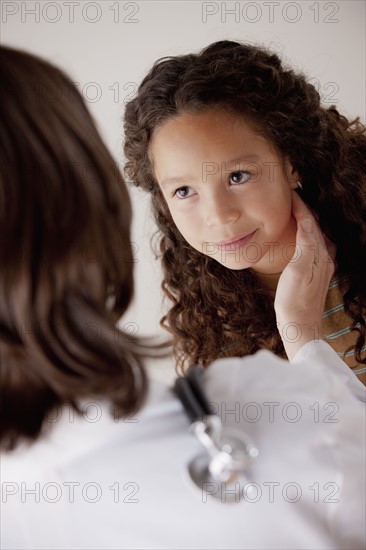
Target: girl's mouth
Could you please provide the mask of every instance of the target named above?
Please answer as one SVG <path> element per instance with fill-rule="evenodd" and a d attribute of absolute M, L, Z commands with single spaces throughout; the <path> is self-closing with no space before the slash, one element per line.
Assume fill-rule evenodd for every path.
<path fill-rule="evenodd" d="M 255 229 L 253 232 L 242 237 L 237 238 L 237 237 L 227 241 L 222 241 L 217 243 L 218 247 L 227 251 L 234 250 L 239 247 L 243 246 L 249 242 L 256 231 Z"/>

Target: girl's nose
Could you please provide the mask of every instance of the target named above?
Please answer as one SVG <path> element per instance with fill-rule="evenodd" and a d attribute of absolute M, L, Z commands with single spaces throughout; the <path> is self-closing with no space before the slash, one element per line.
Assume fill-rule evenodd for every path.
<path fill-rule="evenodd" d="M 204 208 L 204 215 L 207 226 L 211 227 L 218 226 L 224 226 L 236 222 L 240 217 L 240 210 L 237 203 L 233 199 L 218 193 L 218 195 L 206 198 Z"/>

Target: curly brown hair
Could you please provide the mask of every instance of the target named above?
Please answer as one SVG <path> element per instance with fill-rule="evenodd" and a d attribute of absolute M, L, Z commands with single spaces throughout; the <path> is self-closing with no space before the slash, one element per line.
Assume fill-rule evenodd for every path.
<path fill-rule="evenodd" d="M 174 304 L 160 322 L 174 336 L 175 354 L 180 368 L 198 363 L 205 366 L 215 359 L 224 356 L 252 354 L 264 347 L 281 356 L 286 356 L 276 323 L 273 299 L 251 269 L 229 270 L 213 259 L 196 251 L 185 240 L 176 227 L 155 177 L 149 158 L 149 147 L 154 131 L 171 118 L 184 113 L 201 113 L 207 109 L 220 108 L 255 121 L 263 136 L 288 158 L 301 177 L 303 183 L 302 198 L 317 215 L 322 231 L 337 247 L 336 264 L 338 273 L 345 282 L 341 288 L 345 311 L 352 320 L 351 329 L 358 334 L 353 354 L 359 363 L 366 363 L 360 354 L 365 341 L 366 275 L 366 142 L 365 127 L 358 118 L 350 121 L 333 106 L 327 109 L 321 106 L 319 94 L 302 73 L 285 66 L 276 53 L 259 46 L 219 40 L 196 54 L 162 58 L 157 61 L 139 86 L 137 96 L 126 106 L 124 127 L 125 133 L 124 151 L 127 161 L 124 171 L 134 185 L 150 191 L 152 199 L 152 208 L 158 231 L 164 276 L 162 287 L 165 294 Z"/>

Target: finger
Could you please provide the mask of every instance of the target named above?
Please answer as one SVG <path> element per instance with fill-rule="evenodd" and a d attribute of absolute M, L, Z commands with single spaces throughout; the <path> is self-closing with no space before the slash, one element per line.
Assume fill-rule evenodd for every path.
<path fill-rule="evenodd" d="M 317 225 L 315 219 L 310 216 L 302 216 L 298 224 L 296 239 L 296 251 L 292 259 L 286 269 L 294 282 L 303 280 L 310 284 L 314 278 L 319 277 L 321 273 L 330 280 L 334 272 L 334 263 L 326 248 L 324 240 L 317 230 Z"/>
<path fill-rule="evenodd" d="M 310 210 L 306 204 L 295 190 L 292 190 L 292 212 L 296 220 L 298 220 L 302 217 L 309 216 L 313 217 L 313 216 Z"/>
<path fill-rule="evenodd" d="M 312 231 L 314 240 L 318 240 L 319 244 L 320 244 L 326 249 L 327 247 L 324 236 L 320 228 L 319 224 L 317 220 L 309 208 L 295 190 L 292 190 L 292 212 L 294 216 L 297 223 L 297 226 L 301 225 L 304 220 L 309 219 L 312 221 Z"/>
<path fill-rule="evenodd" d="M 309 250 L 313 250 L 314 258 L 316 262 L 322 261 L 328 264 L 334 268 L 337 250 L 336 247 L 322 232 L 317 219 L 316 219 L 307 205 L 294 189 L 292 191 L 292 211 L 296 221 L 298 229 L 296 237 L 296 242 L 301 248 L 305 245 L 305 249 L 310 246 Z M 309 221 L 312 230 L 307 230 L 306 225 Z"/>
<path fill-rule="evenodd" d="M 324 267 L 331 278 L 335 268 L 334 261 L 336 252 L 335 245 L 329 241 L 330 245 L 328 246 L 325 241 L 324 236 L 318 228 L 317 222 L 308 216 L 301 219 L 298 225 L 297 237 L 297 241 L 304 256 L 309 263 L 312 257 L 311 263 L 315 266 L 321 266 L 322 270 Z"/>

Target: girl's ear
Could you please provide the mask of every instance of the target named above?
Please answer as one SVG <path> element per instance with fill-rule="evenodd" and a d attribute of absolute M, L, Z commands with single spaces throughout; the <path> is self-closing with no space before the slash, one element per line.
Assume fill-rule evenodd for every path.
<path fill-rule="evenodd" d="M 298 171 L 294 169 L 292 165 L 288 159 L 286 159 L 285 164 L 285 169 L 287 178 L 291 189 L 295 189 L 298 188 L 298 181 L 301 181 L 301 177 Z"/>
<path fill-rule="evenodd" d="M 289 179 L 290 188 L 292 189 L 296 189 L 300 186 L 298 182 L 302 183 L 301 182 L 301 178 L 296 170 L 295 170 Z"/>

